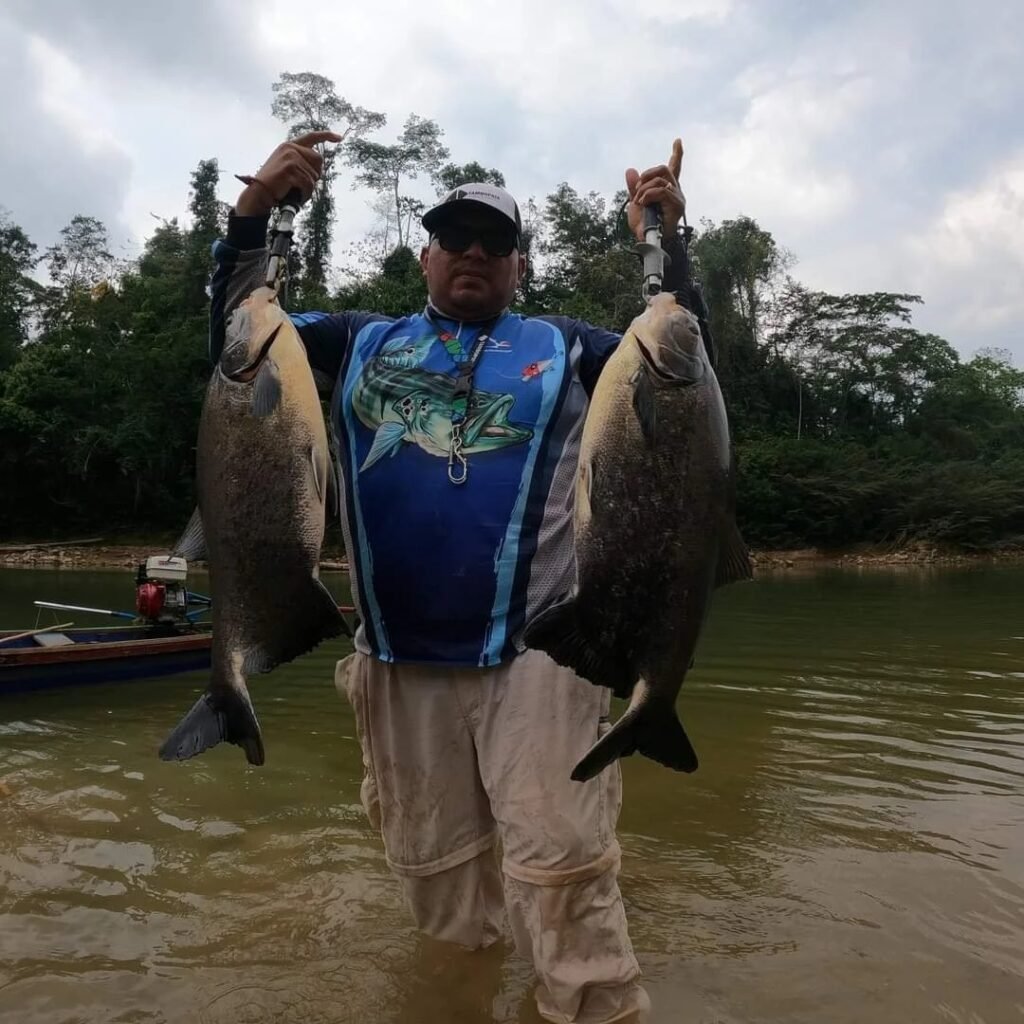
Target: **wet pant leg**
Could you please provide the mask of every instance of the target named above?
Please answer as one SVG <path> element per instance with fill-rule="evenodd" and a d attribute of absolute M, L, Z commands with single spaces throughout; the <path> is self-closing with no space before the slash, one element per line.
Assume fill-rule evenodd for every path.
<path fill-rule="evenodd" d="M 475 949 L 486 947 L 501 937 L 504 912 L 501 878 L 495 857 L 495 827 L 487 796 L 480 781 L 473 738 L 456 693 L 451 670 L 422 666 L 394 666 L 358 653 L 339 663 L 335 683 L 352 704 L 363 757 L 362 803 L 372 824 L 381 830 L 387 863 L 399 879 L 417 927 L 431 936 Z"/>

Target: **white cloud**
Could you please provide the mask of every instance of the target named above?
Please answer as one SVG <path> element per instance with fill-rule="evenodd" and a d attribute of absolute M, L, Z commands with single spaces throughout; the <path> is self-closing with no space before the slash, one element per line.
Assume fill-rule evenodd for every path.
<path fill-rule="evenodd" d="M 948 307 L 951 326 L 988 332 L 1015 324 L 1019 334 L 1024 318 L 1024 148 L 988 174 L 977 186 L 948 194 L 936 216 L 923 233 L 907 241 L 906 253 L 917 270 L 921 291 L 955 297 Z"/>
<path fill-rule="evenodd" d="M 763 69 L 757 69 L 736 84 L 747 105 L 745 115 L 736 126 L 724 131 L 716 126 L 704 125 L 702 132 L 710 196 L 719 206 L 730 203 L 747 211 L 769 212 L 772 218 L 785 219 L 795 227 L 817 225 L 846 213 L 858 195 L 857 184 L 850 163 L 822 161 L 820 150 L 830 146 L 868 104 L 874 94 L 869 79 L 860 75 L 791 70 L 769 79 Z"/>
<path fill-rule="evenodd" d="M 28 36 L 27 41 L 27 54 L 32 71 L 38 80 L 38 104 L 64 135 L 77 142 L 87 155 L 115 152 L 123 159 L 129 154 L 98 118 L 88 116 L 89 111 L 102 112 L 110 101 L 67 55 L 37 36 Z"/>
<path fill-rule="evenodd" d="M 201 158 L 219 157 L 223 199 L 237 194 L 231 173 L 254 170 L 286 132 L 270 115 L 271 85 L 281 71 L 313 70 L 333 78 L 340 95 L 389 116 L 381 141 L 392 140 L 411 111 L 439 121 L 454 159 L 500 167 L 517 197 L 542 199 L 565 179 L 580 191 L 620 189 L 623 169 L 663 161 L 676 134 L 687 144 L 683 178 L 692 220 L 751 214 L 799 257 L 796 274 L 814 288 L 919 291 L 927 303 L 920 320 L 963 348 L 1021 337 L 1024 311 L 1015 291 L 1020 274 L 1022 132 L 1018 114 L 1024 99 L 1017 40 L 1024 34 L 1024 6 L 980 0 L 969 10 L 915 0 L 897 6 L 873 0 L 854 5 L 756 4 L 739 0 L 674 0 L 656 11 L 621 0 L 527 0 L 522 3 L 400 0 L 384 5 L 310 2 L 299 15 L 290 0 L 186 0 L 169 6 L 152 0 L 107 0 L 97 8 L 70 0 L 8 0 L 0 19 L 0 50 L 19 100 L 0 107 L 0 132 L 18 142 L 0 147 L 0 197 L 42 247 L 77 212 L 92 214 L 137 243 L 154 228 L 153 218 L 185 214 L 190 173 Z M 336 259 L 373 224 L 367 192 L 350 190 L 351 171 L 344 168 L 338 184 Z"/>
<path fill-rule="evenodd" d="M 604 0 L 604 7 L 633 22 L 644 21 L 663 25 L 683 24 L 696 21 L 721 22 L 733 13 L 735 5 L 733 0 L 670 0 L 670 2 L 657 5 L 638 5 L 632 0 Z"/>

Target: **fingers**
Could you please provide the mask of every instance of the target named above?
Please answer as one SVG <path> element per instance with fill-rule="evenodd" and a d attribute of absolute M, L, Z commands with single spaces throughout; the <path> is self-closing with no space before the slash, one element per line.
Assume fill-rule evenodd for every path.
<path fill-rule="evenodd" d="M 676 182 L 663 179 L 656 179 L 638 187 L 631 201 L 638 206 L 645 206 L 657 203 L 667 203 L 679 206 L 683 206 L 685 202 Z"/>
<path fill-rule="evenodd" d="M 672 153 L 667 163 L 650 168 L 639 175 L 639 184 L 644 184 L 657 178 L 666 178 L 677 183 L 680 175 L 684 150 L 681 140 L 677 138 L 673 141 Z"/>
<path fill-rule="evenodd" d="M 279 148 L 293 160 L 297 160 L 305 164 L 317 175 L 321 172 L 323 164 L 323 156 L 315 150 L 301 145 L 296 142 L 289 142 Z"/>
<path fill-rule="evenodd" d="M 305 200 L 311 195 L 322 173 L 323 159 L 316 151 L 291 141 L 279 147 L 261 170 L 261 176 L 273 182 L 275 192 L 280 193 L 279 198 L 292 188 L 298 188 Z M 325 133 L 309 133 L 313 135 Z"/>
<path fill-rule="evenodd" d="M 632 199 L 636 191 L 640 176 L 639 172 L 634 168 L 628 168 L 625 173 L 625 178 L 627 191 L 631 199 Z"/>
<path fill-rule="evenodd" d="M 642 185 L 657 178 L 673 181 L 677 181 L 677 175 L 673 174 L 668 165 L 660 165 L 647 169 L 639 177 L 639 184 Z"/>
<path fill-rule="evenodd" d="M 668 169 L 674 178 L 678 181 L 681 171 L 681 167 L 683 155 L 683 146 L 680 138 L 676 138 L 673 143 L 672 153 L 668 163 Z"/>
<path fill-rule="evenodd" d="M 332 142 L 337 143 L 342 141 L 344 136 L 331 131 L 314 131 L 298 136 L 292 140 L 292 144 L 299 146 L 308 148 L 326 142 Z"/>
<path fill-rule="evenodd" d="M 315 173 L 306 164 L 295 164 L 291 169 L 287 179 L 291 187 L 298 188 L 304 200 L 308 199 L 314 190 L 320 175 Z"/>
<path fill-rule="evenodd" d="M 259 187 L 249 186 L 241 196 L 235 206 L 236 212 L 242 215 L 262 215 L 270 212 L 274 202 L 280 202 L 292 190 L 297 188 L 304 202 L 312 195 L 323 170 L 324 158 L 313 147 L 321 143 L 341 141 L 343 137 L 332 131 L 308 132 L 278 146 L 259 169 Z"/>

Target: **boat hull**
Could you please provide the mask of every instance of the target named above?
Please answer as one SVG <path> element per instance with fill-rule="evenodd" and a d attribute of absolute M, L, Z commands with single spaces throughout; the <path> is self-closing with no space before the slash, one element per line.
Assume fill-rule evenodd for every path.
<path fill-rule="evenodd" d="M 117 627 L 106 629 L 71 629 L 60 631 L 73 642 L 64 646 L 42 647 L 31 637 L 4 645 L 4 634 L 0 632 L 0 694 L 146 678 L 201 670 L 209 668 L 212 634 L 202 630 L 178 634 L 144 627 Z"/>

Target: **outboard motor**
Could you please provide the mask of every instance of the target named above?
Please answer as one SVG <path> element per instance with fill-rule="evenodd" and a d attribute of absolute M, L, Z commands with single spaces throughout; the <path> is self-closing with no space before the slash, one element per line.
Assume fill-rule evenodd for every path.
<path fill-rule="evenodd" d="M 182 558 L 163 556 L 151 556 L 138 567 L 136 579 L 136 607 L 139 617 L 151 624 L 187 624 L 188 595 L 186 586 L 187 562 Z"/>

